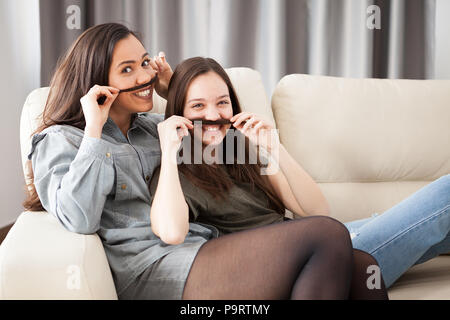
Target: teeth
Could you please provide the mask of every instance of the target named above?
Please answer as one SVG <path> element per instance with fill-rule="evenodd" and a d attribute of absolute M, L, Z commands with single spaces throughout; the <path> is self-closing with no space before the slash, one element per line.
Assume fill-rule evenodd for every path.
<path fill-rule="evenodd" d="M 148 89 L 137 93 L 135 94 L 142 97 L 145 97 L 149 95 L 151 91 L 152 90 Z"/>
<path fill-rule="evenodd" d="M 204 126 L 204 129 L 207 131 L 217 131 L 219 130 L 219 126 Z"/>

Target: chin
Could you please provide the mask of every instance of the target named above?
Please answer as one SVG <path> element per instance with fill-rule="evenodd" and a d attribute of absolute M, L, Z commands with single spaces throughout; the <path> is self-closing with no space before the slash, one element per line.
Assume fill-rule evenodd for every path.
<path fill-rule="evenodd" d="M 139 108 L 140 109 L 135 111 L 137 112 L 148 112 L 152 110 L 153 108 L 153 103 L 151 102 Z"/>
<path fill-rule="evenodd" d="M 211 146 L 216 146 L 220 144 L 220 142 L 210 141 L 204 141 L 202 142 L 204 147 Z"/>
<path fill-rule="evenodd" d="M 209 138 L 211 139 L 203 139 L 202 142 L 204 146 L 209 146 L 209 145 L 213 146 L 218 145 L 223 141 L 224 137 L 222 136 L 220 136 L 215 139 Z"/>

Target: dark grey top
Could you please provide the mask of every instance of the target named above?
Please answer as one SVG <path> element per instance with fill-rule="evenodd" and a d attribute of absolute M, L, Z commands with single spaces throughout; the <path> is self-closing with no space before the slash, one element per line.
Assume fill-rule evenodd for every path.
<path fill-rule="evenodd" d="M 187 203 L 190 211 L 190 221 L 204 224 L 212 226 L 219 230 L 219 235 L 240 231 L 283 221 L 284 217 L 270 207 L 268 196 L 261 189 L 256 186 L 253 189 L 250 183 L 244 183 L 233 180 L 234 184 L 223 200 L 214 198 L 209 192 L 199 188 L 192 183 L 179 171 L 180 183 Z M 160 168 L 155 170 L 150 187 L 151 194 L 155 193 L 160 172 Z"/>
<path fill-rule="evenodd" d="M 151 198 L 148 187 L 155 168 L 159 167 L 161 153 L 156 124 L 163 120 L 164 115 L 142 113 L 133 115 L 132 123 L 126 137 L 109 117 L 103 128 L 101 139 L 84 136 L 84 131 L 68 125 L 54 125 L 33 136 L 31 150 L 28 158 L 32 160 L 35 187 L 44 208 L 55 216 L 66 229 L 75 233 L 90 234 L 97 232 L 101 239 L 111 268 L 118 295 L 141 273 L 159 259 L 181 245 L 166 245 L 152 231 L 150 225 L 150 208 Z M 192 222 L 185 243 L 204 241 L 215 235 L 218 231 Z"/>

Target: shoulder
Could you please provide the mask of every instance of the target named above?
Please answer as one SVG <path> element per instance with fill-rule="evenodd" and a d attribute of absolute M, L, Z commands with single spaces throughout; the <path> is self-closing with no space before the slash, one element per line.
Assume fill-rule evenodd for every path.
<path fill-rule="evenodd" d="M 144 129 L 152 134 L 153 136 L 158 137 L 157 127 L 158 123 L 159 123 L 164 120 L 164 114 L 162 114 L 143 112 L 145 113 L 139 113 L 137 119 L 140 126 Z"/>
<path fill-rule="evenodd" d="M 138 116 L 138 120 L 139 118 L 141 122 L 144 123 L 155 126 L 156 125 L 160 122 L 164 120 L 165 117 L 164 114 L 160 114 L 154 113 L 145 112 L 143 113 L 139 113 Z"/>
<path fill-rule="evenodd" d="M 30 160 L 33 153 L 37 147 L 40 142 L 44 140 L 49 143 L 40 144 L 46 148 L 50 148 L 59 149 L 68 147 L 73 148 L 73 147 L 78 148 L 80 145 L 84 135 L 84 131 L 78 128 L 72 126 L 66 125 L 54 125 L 45 129 L 38 133 L 34 134 L 31 138 L 31 146 L 30 153 L 27 155 Z"/>

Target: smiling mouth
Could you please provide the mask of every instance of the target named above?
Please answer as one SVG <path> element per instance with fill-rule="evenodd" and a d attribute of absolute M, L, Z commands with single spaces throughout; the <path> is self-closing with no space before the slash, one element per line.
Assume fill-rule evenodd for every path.
<path fill-rule="evenodd" d="M 222 126 L 223 125 L 203 125 L 202 127 L 203 131 L 212 132 L 210 133 L 219 132 Z"/>
<path fill-rule="evenodd" d="M 149 87 L 157 80 L 158 76 L 156 74 L 150 81 L 144 84 L 134 87 L 126 89 L 123 89 L 119 91 L 119 93 L 128 92 L 130 92 L 138 90 L 144 88 Z"/>
<path fill-rule="evenodd" d="M 152 92 L 153 88 L 151 85 L 149 88 L 148 86 L 148 88 L 135 93 L 132 93 L 135 95 L 139 97 L 145 98 L 146 97 L 150 96 Z"/>

